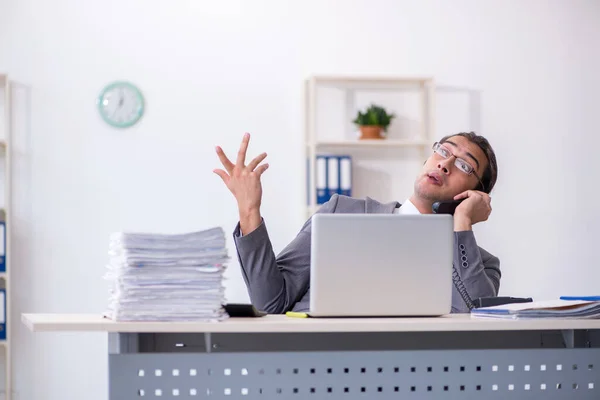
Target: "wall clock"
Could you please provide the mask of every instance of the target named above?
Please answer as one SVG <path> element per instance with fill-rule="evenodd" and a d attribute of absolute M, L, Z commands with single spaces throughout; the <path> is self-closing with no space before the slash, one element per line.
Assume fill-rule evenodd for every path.
<path fill-rule="evenodd" d="M 139 89 L 134 85 L 128 82 L 121 81 L 117 81 L 106 86 L 101 92 L 98 98 L 97 103 L 99 112 L 104 121 L 110 125 L 119 128 L 126 128 L 131 126 L 138 122 L 144 113 L 144 99 Z"/>

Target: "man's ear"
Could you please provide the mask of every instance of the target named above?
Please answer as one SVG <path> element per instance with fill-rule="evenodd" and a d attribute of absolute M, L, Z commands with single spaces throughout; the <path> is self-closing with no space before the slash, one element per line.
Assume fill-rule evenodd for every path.
<path fill-rule="evenodd" d="M 480 182 L 478 181 L 474 189 L 471 190 L 478 191 L 482 191 L 483 193 L 484 189 L 484 188 Z"/>

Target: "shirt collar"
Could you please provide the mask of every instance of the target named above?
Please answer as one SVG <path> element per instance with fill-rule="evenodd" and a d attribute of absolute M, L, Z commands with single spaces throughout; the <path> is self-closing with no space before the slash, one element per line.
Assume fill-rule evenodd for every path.
<path fill-rule="evenodd" d="M 405 199 L 407 200 L 403 203 L 402 203 L 401 207 L 397 208 L 394 210 L 396 214 L 406 215 L 413 214 L 411 215 L 421 214 L 419 211 L 410 200 L 411 199 Z"/>

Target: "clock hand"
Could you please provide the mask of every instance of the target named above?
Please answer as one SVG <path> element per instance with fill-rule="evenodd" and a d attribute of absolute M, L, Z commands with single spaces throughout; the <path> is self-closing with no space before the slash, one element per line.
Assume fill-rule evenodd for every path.
<path fill-rule="evenodd" d="M 115 106 L 112 112 L 111 117 L 111 118 L 115 118 L 115 117 L 120 111 L 122 107 L 123 103 L 123 99 L 121 98 L 120 98 L 118 103 L 116 107 Z"/>
<path fill-rule="evenodd" d="M 114 118 L 117 114 L 122 108 L 124 103 L 124 97 L 123 88 L 122 90 L 121 88 L 120 93 L 119 101 L 116 108 L 114 109 L 111 117 Z"/>

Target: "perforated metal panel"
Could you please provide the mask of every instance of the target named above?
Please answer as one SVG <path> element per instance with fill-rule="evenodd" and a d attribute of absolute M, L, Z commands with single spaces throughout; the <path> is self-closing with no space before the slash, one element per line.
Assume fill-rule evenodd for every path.
<path fill-rule="evenodd" d="M 190 354 L 172 353 L 118 354 L 110 355 L 110 400 L 153 399 L 285 399 L 392 399 L 396 398 L 429 399 L 600 399 L 600 349 L 585 349 L 387 351 L 339 352 L 237 353 L 198 353 Z"/>

